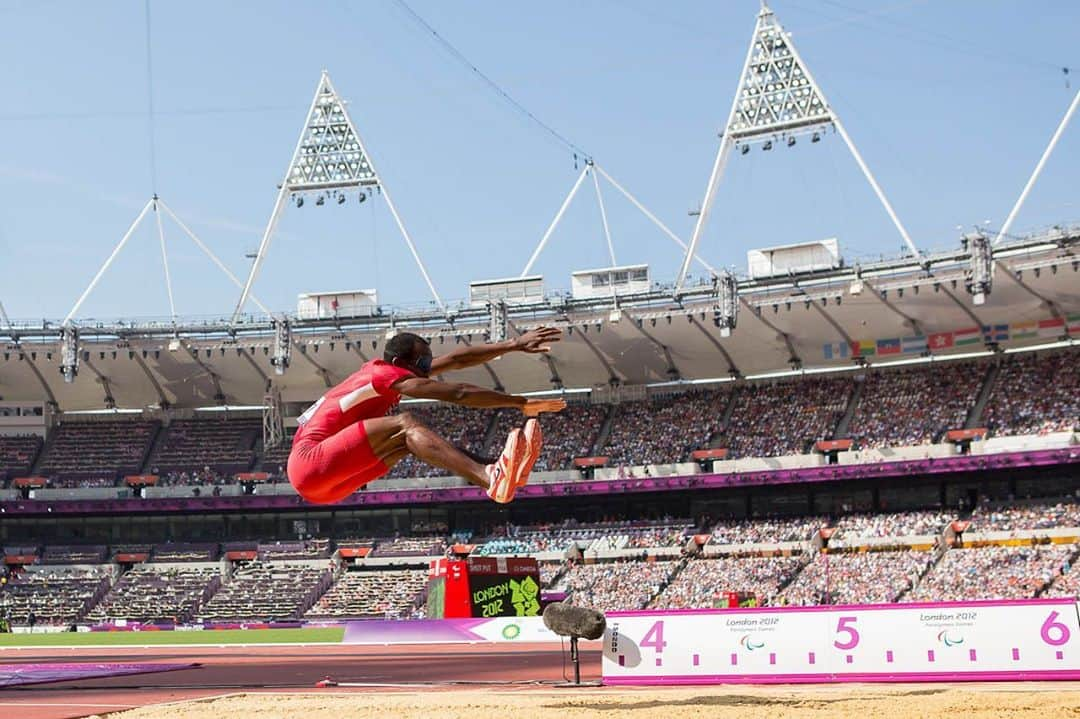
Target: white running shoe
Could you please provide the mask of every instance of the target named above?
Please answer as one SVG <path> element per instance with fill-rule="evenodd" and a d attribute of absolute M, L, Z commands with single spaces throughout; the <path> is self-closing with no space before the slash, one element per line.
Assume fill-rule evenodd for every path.
<path fill-rule="evenodd" d="M 494 464 L 488 465 L 484 468 L 490 484 L 486 494 L 497 503 L 508 503 L 513 499 L 520 482 L 523 485 L 522 476 L 527 480 L 527 472 L 523 472 L 525 465 L 527 447 L 522 429 L 514 429 L 509 434 L 503 451 Z"/>

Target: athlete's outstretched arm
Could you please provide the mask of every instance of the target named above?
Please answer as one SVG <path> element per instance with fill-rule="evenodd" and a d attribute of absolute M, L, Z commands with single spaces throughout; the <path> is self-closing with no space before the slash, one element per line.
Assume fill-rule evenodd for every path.
<path fill-rule="evenodd" d="M 486 408 L 517 407 L 527 415 L 534 416 L 542 412 L 559 412 L 567 405 L 564 400 L 532 399 L 517 395 L 512 395 L 463 383 L 447 383 L 420 377 L 408 377 L 393 384 L 393 389 L 403 395 L 419 399 L 432 399 L 471 407 Z"/>
<path fill-rule="evenodd" d="M 510 352 L 519 351 L 529 353 L 550 352 L 549 343 L 561 340 L 562 332 L 559 328 L 540 327 L 523 334 L 517 338 L 503 342 L 461 347 L 434 359 L 432 363 L 431 374 L 441 374 L 448 371 L 467 368 L 485 363 Z"/>

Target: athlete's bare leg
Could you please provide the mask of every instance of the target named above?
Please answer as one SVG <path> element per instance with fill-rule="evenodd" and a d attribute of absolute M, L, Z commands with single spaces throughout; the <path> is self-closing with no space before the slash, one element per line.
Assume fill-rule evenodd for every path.
<path fill-rule="evenodd" d="M 424 462 L 451 472 L 466 479 L 469 483 L 487 490 L 489 485 L 484 466 L 459 450 L 407 412 L 396 415 L 364 420 L 364 427 L 371 449 L 390 467 L 407 454 L 412 454 Z"/>

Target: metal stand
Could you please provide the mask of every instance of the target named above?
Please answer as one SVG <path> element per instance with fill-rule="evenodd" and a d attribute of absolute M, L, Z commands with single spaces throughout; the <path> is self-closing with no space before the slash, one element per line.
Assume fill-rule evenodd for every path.
<path fill-rule="evenodd" d="M 581 678 L 579 644 L 579 637 L 575 636 L 570 636 L 570 657 L 573 668 L 573 681 L 561 682 L 552 685 L 558 688 L 598 687 L 603 685 L 600 680 L 583 682 L 582 683 Z"/>

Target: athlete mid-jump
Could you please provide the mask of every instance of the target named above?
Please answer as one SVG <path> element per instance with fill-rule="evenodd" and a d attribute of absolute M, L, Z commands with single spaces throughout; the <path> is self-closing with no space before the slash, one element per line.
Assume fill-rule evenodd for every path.
<path fill-rule="evenodd" d="M 298 493 L 312 503 L 338 502 L 365 484 L 379 478 L 408 454 L 462 477 L 485 490 L 494 502 L 511 502 L 517 489 L 527 483 L 529 474 L 541 451 L 541 432 L 536 416 L 544 412 L 557 412 L 565 408 L 565 401 L 529 399 L 467 384 L 436 381 L 428 376 L 483 364 L 511 351 L 538 353 L 550 351 L 549 343 L 562 339 L 560 329 L 542 327 L 505 342 L 463 347 L 434 359 L 428 341 L 412 333 L 399 333 L 386 343 L 383 358 L 366 362 L 359 370 L 324 395 L 301 415 L 288 461 L 288 478 Z M 512 429 L 497 461 L 486 465 L 454 446 L 406 412 L 387 416 L 403 395 L 480 408 L 519 407 L 528 418 L 523 429 Z"/>

